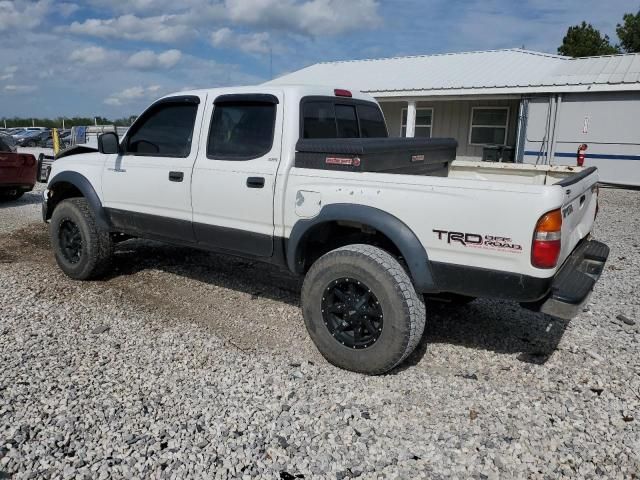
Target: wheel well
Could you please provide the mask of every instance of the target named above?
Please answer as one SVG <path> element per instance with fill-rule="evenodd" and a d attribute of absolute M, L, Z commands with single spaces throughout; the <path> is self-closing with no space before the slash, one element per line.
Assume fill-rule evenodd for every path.
<path fill-rule="evenodd" d="M 71 183 L 62 181 L 57 183 L 50 188 L 50 192 L 53 192 L 48 199 L 47 206 L 47 219 L 50 218 L 57 205 L 62 201 L 69 198 L 84 197 L 83 193 L 74 185 Z"/>
<path fill-rule="evenodd" d="M 305 233 L 298 247 L 296 257 L 296 264 L 302 273 L 306 273 L 314 262 L 319 258 L 330 251 L 351 244 L 366 244 L 378 247 L 386 251 L 398 259 L 402 259 L 402 255 L 399 249 L 386 235 L 372 227 L 363 223 L 346 221 L 330 221 L 313 226 Z"/>

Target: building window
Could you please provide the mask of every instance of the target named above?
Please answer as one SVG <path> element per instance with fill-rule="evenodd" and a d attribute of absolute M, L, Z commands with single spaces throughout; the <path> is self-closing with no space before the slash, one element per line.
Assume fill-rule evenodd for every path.
<path fill-rule="evenodd" d="M 416 108 L 416 114 L 415 137 L 429 138 L 432 136 L 433 116 L 433 108 Z M 406 107 L 402 111 L 402 137 L 406 137 L 408 113 Z"/>
<path fill-rule="evenodd" d="M 509 118 L 509 107 L 474 107 L 472 109 L 470 135 L 469 143 L 473 145 L 506 145 L 507 139 L 507 133 Z"/>

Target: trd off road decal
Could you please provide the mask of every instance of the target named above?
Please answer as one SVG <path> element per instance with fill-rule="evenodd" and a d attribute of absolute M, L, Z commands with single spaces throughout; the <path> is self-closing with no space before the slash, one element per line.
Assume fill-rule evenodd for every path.
<path fill-rule="evenodd" d="M 449 244 L 457 244 L 471 248 L 480 248 L 490 250 L 496 250 L 514 253 L 522 253 L 523 249 L 521 245 L 514 243 L 512 239 L 508 237 L 497 236 L 493 235 L 484 235 L 472 233 L 458 232 L 434 229 L 433 232 L 437 235 L 438 240 L 445 241 Z"/>

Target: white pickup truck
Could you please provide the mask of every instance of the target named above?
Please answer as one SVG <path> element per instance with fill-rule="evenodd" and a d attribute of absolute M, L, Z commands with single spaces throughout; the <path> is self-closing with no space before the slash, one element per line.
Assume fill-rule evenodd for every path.
<path fill-rule="evenodd" d="M 604 268 L 609 247 L 589 238 L 597 211 L 598 175 L 595 168 L 559 167 L 462 162 L 455 161 L 456 141 L 449 139 L 389 139 L 381 110 L 370 96 L 328 87 L 263 86 L 192 91 L 166 96 L 148 107 L 121 141 L 115 132 L 102 134 L 97 151 L 71 149 L 54 162 L 44 195 L 43 218 L 50 223 L 51 241 L 59 267 L 74 280 L 95 278 L 107 270 L 115 243 L 136 236 L 267 261 L 305 276 L 301 299 L 307 330 L 322 354 L 335 365 L 358 372 L 381 375 L 401 363 L 419 343 L 426 322 L 425 296 L 450 301 L 467 301 L 480 296 L 518 301 L 525 307 L 567 319 L 579 312 Z"/>

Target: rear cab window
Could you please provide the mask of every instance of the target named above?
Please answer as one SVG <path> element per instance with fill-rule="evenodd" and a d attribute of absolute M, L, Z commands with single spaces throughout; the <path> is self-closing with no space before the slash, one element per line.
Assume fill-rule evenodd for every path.
<path fill-rule="evenodd" d="M 301 100 L 301 126 L 300 137 L 305 139 L 356 138 L 387 138 L 388 134 L 384 118 L 380 108 L 375 103 L 360 100 L 334 97 L 306 97 Z"/>

